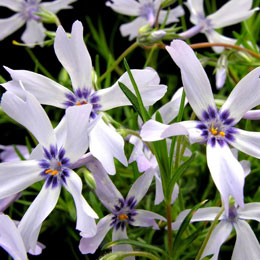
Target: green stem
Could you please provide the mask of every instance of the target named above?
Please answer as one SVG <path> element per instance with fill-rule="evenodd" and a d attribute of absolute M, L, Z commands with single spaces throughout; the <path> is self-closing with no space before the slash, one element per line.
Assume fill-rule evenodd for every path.
<path fill-rule="evenodd" d="M 205 248 L 213 231 L 217 224 L 218 220 L 224 211 L 224 207 L 222 207 L 220 211 L 215 218 L 214 221 L 211 226 L 208 232 L 206 237 L 205 238 L 201 247 L 195 259 L 196 260 L 200 260 L 204 251 Z"/>
<path fill-rule="evenodd" d="M 139 46 L 138 42 L 135 42 L 125 50 L 113 64 L 103 75 L 102 74 L 98 80 L 98 83 L 102 81 L 107 75 L 108 74 L 112 72 L 118 65 L 123 59 L 125 57 L 130 53 L 137 47 Z"/>
<path fill-rule="evenodd" d="M 168 239 L 168 247 L 170 256 L 172 256 L 172 247 L 173 243 L 172 236 L 172 223 L 171 210 L 171 206 L 170 204 L 166 204 L 166 209 L 167 223 Z"/>

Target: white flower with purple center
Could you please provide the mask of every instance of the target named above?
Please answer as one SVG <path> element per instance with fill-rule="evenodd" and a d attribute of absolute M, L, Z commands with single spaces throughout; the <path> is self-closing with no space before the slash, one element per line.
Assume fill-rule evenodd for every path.
<path fill-rule="evenodd" d="M 133 0 L 112 0 L 106 2 L 106 5 L 110 7 L 115 11 L 122 14 L 130 16 L 137 16 L 137 18 L 130 22 L 120 26 L 120 31 L 123 36 L 129 36 L 129 40 L 136 38 L 138 34 L 138 30 L 143 26 L 147 24 L 153 26 L 156 20 L 157 13 L 162 2 L 162 0 L 137 0 L 139 1 Z M 175 22 L 179 21 L 178 17 L 184 15 L 183 7 L 179 6 L 170 10 L 167 21 L 166 20 L 166 25 Z M 158 21 L 161 25 L 163 23 L 167 15 L 167 11 L 161 9 L 158 17 Z"/>
<path fill-rule="evenodd" d="M 91 111 L 91 105 L 74 106 L 67 109 L 64 121 L 64 128 L 54 131 L 48 117 L 38 101 L 34 96 L 23 89 L 23 98 L 18 97 L 14 93 L 7 91 L 2 97 L 1 105 L 4 112 L 9 116 L 28 129 L 40 143 L 33 151 L 28 160 L 20 161 L 11 161 L 0 164 L 0 199 L 5 198 L 25 189 L 34 183 L 39 181 L 44 180 L 44 184 L 40 192 L 28 209 L 19 224 L 18 228 L 24 241 L 26 250 L 35 253 L 37 240 L 42 223 L 54 208 L 58 200 L 62 185 L 72 195 L 75 203 L 77 215 L 77 220 L 76 229 L 89 235 L 92 236 L 96 233 L 96 225 L 94 219 L 98 217 L 82 195 L 82 183 L 80 178 L 72 169 L 73 165 L 84 155 L 88 148 L 88 137 L 85 133 L 90 131 L 89 119 Z"/>
<path fill-rule="evenodd" d="M 77 21 L 72 26 L 71 38 L 69 38 L 64 30 L 61 26 L 57 29 L 54 47 L 57 57 L 70 76 L 72 83 L 73 91 L 42 75 L 28 71 L 7 69 L 13 80 L 2 85 L 9 91 L 13 92 L 18 96 L 23 97 L 24 93 L 18 81 L 22 81 L 25 89 L 36 97 L 41 104 L 50 105 L 65 109 L 70 107 L 83 105 L 87 103 L 92 104 L 91 117 L 93 120 L 99 111 L 105 111 L 113 108 L 132 104 L 121 90 L 118 84 L 119 81 L 126 85 L 134 93 L 134 89 L 127 73 L 123 74 L 114 85 L 108 88 L 95 91 L 92 85 L 92 62 L 83 38 L 83 28 L 81 22 Z M 121 163 L 127 166 L 127 160 L 124 153 L 124 139 L 116 132 L 114 128 L 107 125 L 103 120 L 99 120 L 92 130 L 89 134 L 90 141 L 89 146 L 90 151 L 103 165 L 109 174 L 115 174 L 114 158 L 118 159 Z M 152 69 L 149 68 L 141 70 L 132 70 L 132 73 L 138 86 L 145 106 L 151 106 L 166 93 L 167 86 L 160 84 L 160 79 L 157 73 Z"/>
<path fill-rule="evenodd" d="M 235 229 L 236 233 L 236 241 L 231 260 L 246 260 L 244 259 L 256 260 L 260 259 L 260 246 L 258 241 L 254 233 L 249 225 L 246 220 L 255 220 L 260 222 L 260 203 L 249 203 L 244 205 L 244 208 L 236 206 L 230 206 L 228 212 L 223 213 L 219 218 L 220 222 L 217 225 L 213 231 L 207 244 L 202 255 L 201 259 L 209 255 L 214 255 L 209 259 L 213 260 L 217 260 L 221 246 L 227 240 L 233 229 Z M 206 221 L 214 221 L 214 220 L 220 211 L 222 209 L 218 207 L 210 207 L 208 208 L 198 209 L 192 217 L 191 222 Z M 180 226 L 190 210 L 188 209 L 180 213 L 176 221 L 172 225 L 173 230 L 177 230 Z"/>
<path fill-rule="evenodd" d="M 239 82 L 218 112 L 217 110 L 210 84 L 204 69 L 191 48 L 183 40 L 174 40 L 166 49 L 181 70 L 181 74 L 185 92 L 189 103 L 200 121 L 185 121 L 169 125 L 162 124 L 152 120 L 147 122 L 143 127 L 141 133 L 142 138 L 149 141 L 161 139 L 176 135 L 188 135 L 191 143 L 207 143 L 207 163 L 213 179 L 217 187 L 220 192 L 227 211 L 229 204 L 229 196 L 232 195 L 239 206 L 244 207 L 243 196 L 244 176 L 242 167 L 232 153 L 228 145 L 230 145 L 239 150 L 260 159 L 260 133 L 245 131 L 234 127 L 248 110 L 260 104 L 260 67 L 253 70 Z"/>
<path fill-rule="evenodd" d="M 136 207 L 143 198 L 147 192 L 151 183 L 153 176 L 153 172 L 146 172 L 137 179 L 129 191 L 125 199 L 123 197 L 108 176 L 101 164 L 97 160 L 93 159 L 88 162 L 87 166 L 94 176 L 96 183 L 96 193 L 99 199 L 103 204 L 111 213 L 104 217 L 98 222 L 96 235 L 92 237 L 85 237 L 85 233 L 81 232 L 82 238 L 79 247 L 81 252 L 84 254 L 93 253 L 95 252 L 109 230 L 113 227 L 112 237 L 112 241 L 123 239 L 127 239 L 127 235 L 126 230 L 128 225 L 143 227 L 153 227 L 154 229 L 158 229 L 158 225 L 156 224 L 155 219 L 165 221 L 165 218 L 153 212 L 144 210 L 136 209 Z M 121 251 L 132 251 L 132 247 L 129 245 L 117 245 L 112 247 L 112 252 Z"/>
<path fill-rule="evenodd" d="M 214 13 L 207 16 L 205 16 L 203 4 L 205 0 L 187 0 L 186 4 L 190 11 L 191 15 L 190 20 L 195 26 L 179 35 L 185 38 L 189 38 L 198 33 L 203 32 L 207 37 L 209 42 L 235 44 L 236 40 L 222 35 L 214 30 L 235 24 L 236 24 L 249 18 L 256 11 L 260 8 L 249 9 L 252 7 L 253 0 L 231 0 L 226 3 L 218 10 Z M 214 51 L 219 52 L 223 51 L 223 47 L 213 47 Z"/>
<path fill-rule="evenodd" d="M 21 38 L 23 42 L 24 42 L 30 46 L 31 45 L 33 46 L 34 43 L 42 43 L 45 37 L 45 29 L 41 22 L 41 18 L 34 13 L 41 12 L 41 8 L 42 8 L 53 13 L 56 13 L 63 9 L 67 9 L 71 8 L 70 4 L 77 0 L 59 0 L 48 2 L 41 3 L 41 0 L 11 0 L 13 1 L 0 0 L 0 6 L 6 7 L 17 13 L 12 16 L 8 18 L 0 19 L 0 40 L 5 38 L 17 30 L 25 24 L 26 24 L 26 29 Z"/>

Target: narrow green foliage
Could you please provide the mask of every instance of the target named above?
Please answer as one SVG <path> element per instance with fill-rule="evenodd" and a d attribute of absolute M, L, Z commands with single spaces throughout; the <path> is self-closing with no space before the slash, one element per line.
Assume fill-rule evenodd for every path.
<path fill-rule="evenodd" d="M 13 145 L 13 147 L 16 153 L 20 159 L 21 160 L 26 160 L 23 155 L 19 150 L 16 145 Z"/>
<path fill-rule="evenodd" d="M 154 255 L 150 253 L 139 251 L 134 251 L 130 252 L 119 252 L 111 253 L 107 254 L 99 259 L 100 260 L 122 260 L 126 258 L 126 257 L 135 256 L 145 257 L 145 259 L 157 260 L 161 260 L 161 259 Z"/>

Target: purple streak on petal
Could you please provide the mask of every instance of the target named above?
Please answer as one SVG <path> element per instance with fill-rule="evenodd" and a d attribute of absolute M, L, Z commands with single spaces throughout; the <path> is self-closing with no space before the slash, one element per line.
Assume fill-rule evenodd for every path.
<path fill-rule="evenodd" d="M 209 117 L 212 119 L 215 119 L 216 118 L 216 114 L 217 114 L 216 110 L 211 107 L 209 107 L 208 110 Z"/>
<path fill-rule="evenodd" d="M 48 176 L 46 183 L 45 181 L 46 185 L 45 184 L 46 188 L 48 188 L 52 182 L 53 178 L 52 174 L 51 176 Z"/>
<path fill-rule="evenodd" d="M 95 94 L 93 94 L 90 98 L 90 102 L 93 103 L 98 103 L 96 102 L 100 101 L 100 97 Z"/>
<path fill-rule="evenodd" d="M 62 170 L 62 172 L 65 177 L 69 177 L 69 169 L 66 168 Z"/>
<path fill-rule="evenodd" d="M 215 146 L 216 142 L 216 138 L 215 137 L 211 137 L 209 141 L 210 141 L 210 144 L 213 148 Z"/>
<path fill-rule="evenodd" d="M 93 109 L 95 110 L 99 110 L 102 106 L 99 104 L 93 104 Z"/>
<path fill-rule="evenodd" d="M 44 159 L 40 161 L 39 164 L 40 167 L 45 169 L 50 168 L 50 163 L 46 160 Z"/>
<path fill-rule="evenodd" d="M 234 121 L 234 118 L 229 118 L 225 120 L 224 123 L 226 125 L 232 125 Z"/>
<path fill-rule="evenodd" d="M 89 96 L 91 92 L 90 91 L 90 90 L 84 88 L 82 91 L 82 94 L 85 99 L 87 99 Z"/>
<path fill-rule="evenodd" d="M 45 158 L 49 160 L 53 159 L 52 158 L 51 154 L 49 152 L 46 148 L 43 147 L 44 153 Z"/>
<path fill-rule="evenodd" d="M 74 106 L 76 104 L 70 101 L 67 101 L 63 103 L 66 107 Z"/>
<path fill-rule="evenodd" d="M 70 160 L 68 158 L 64 158 L 61 160 L 62 166 L 69 166 L 70 162 L 69 164 Z"/>
<path fill-rule="evenodd" d="M 67 93 L 65 94 L 66 98 L 68 98 L 71 102 L 75 103 L 76 101 L 76 97 L 71 93 Z"/>
<path fill-rule="evenodd" d="M 199 124 L 195 127 L 199 129 L 202 130 L 207 129 L 206 125 L 202 123 Z"/>
<path fill-rule="evenodd" d="M 220 119 L 223 121 L 224 121 L 229 117 L 230 113 L 228 110 L 223 111 L 220 115 Z"/>
<path fill-rule="evenodd" d="M 81 89 L 77 89 L 75 92 L 76 96 L 80 98 L 82 98 L 83 95 Z"/>
<path fill-rule="evenodd" d="M 207 111 L 203 111 L 202 116 L 204 121 L 208 121 L 210 119 L 209 115 Z"/>
<path fill-rule="evenodd" d="M 64 175 L 61 175 L 61 179 L 64 185 L 65 184 L 66 185 L 67 184 L 66 179 Z"/>
<path fill-rule="evenodd" d="M 50 148 L 50 153 L 52 157 L 52 158 L 56 158 L 57 152 L 58 154 L 57 146 L 51 145 Z"/>
<path fill-rule="evenodd" d="M 62 160 L 65 154 L 65 149 L 63 148 L 62 147 L 59 151 L 58 157 L 60 161 L 61 160 Z"/>
<path fill-rule="evenodd" d="M 222 139 L 217 139 L 217 141 L 221 147 L 223 147 L 225 143 L 226 142 Z"/>
<path fill-rule="evenodd" d="M 207 138 L 209 134 L 208 130 L 204 130 L 204 132 L 203 130 L 201 136 L 202 136 L 206 139 Z"/>
<path fill-rule="evenodd" d="M 58 180 L 56 176 L 55 175 L 52 181 L 52 188 L 56 188 L 58 184 Z"/>

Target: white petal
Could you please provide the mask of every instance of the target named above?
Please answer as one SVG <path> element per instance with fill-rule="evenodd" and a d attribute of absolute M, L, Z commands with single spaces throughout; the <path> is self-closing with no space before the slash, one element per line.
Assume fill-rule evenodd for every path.
<path fill-rule="evenodd" d="M 214 13 L 208 16 L 207 19 L 209 19 L 214 29 L 215 28 L 220 28 L 238 23 L 247 19 L 255 12 L 255 11 L 259 9 L 257 8 L 250 10 L 253 1 L 251 0 L 246 0 L 248 1 L 242 0 L 233 0 L 229 1 L 218 10 Z"/>
<path fill-rule="evenodd" d="M 87 151 L 88 147 L 88 135 L 89 119 L 90 113 L 92 109 L 92 106 L 87 104 L 88 105 L 77 106 L 73 106 L 66 109 L 66 138 L 64 148 L 66 152 L 66 156 L 69 158 L 71 163 L 75 162 Z"/>
<path fill-rule="evenodd" d="M 52 80 L 42 75 L 32 72 L 24 70 L 13 70 L 6 67 L 5 68 L 10 74 L 13 80 L 3 84 L 2 86 L 7 90 L 12 92 L 24 99 L 24 92 L 20 85 L 19 81 L 22 81 L 23 86 L 27 91 L 31 93 L 38 99 L 40 103 L 57 107 L 63 108 L 67 107 L 63 104 L 67 101 L 66 94 L 71 94 L 70 90 L 66 88 Z"/>
<path fill-rule="evenodd" d="M 14 15 L 8 18 L 2 19 L 0 19 L 0 40 L 2 40 L 13 33 L 14 32 L 24 25 L 25 21 L 24 20 L 19 13 L 18 14 L 14 14 Z"/>
<path fill-rule="evenodd" d="M 76 229 L 79 230 L 84 233 L 85 236 L 94 236 L 96 233 L 96 224 L 94 218 L 98 218 L 97 214 L 95 212 L 89 205 L 81 193 L 82 193 L 82 182 L 79 176 L 72 170 L 70 170 L 69 173 L 69 177 L 66 178 L 66 184 L 64 184 L 64 187 L 70 192 L 73 197 L 76 208 L 77 214 L 77 220 Z"/>
<path fill-rule="evenodd" d="M 41 7 L 53 13 L 56 13 L 63 9 L 68 9 L 73 8 L 68 4 L 70 4 L 76 1 L 77 0 L 56 0 L 56 1 L 41 3 L 40 6 Z"/>
<path fill-rule="evenodd" d="M 189 222 L 193 223 L 191 222 L 209 221 L 214 221 L 215 217 L 216 217 L 220 210 L 220 208 L 218 207 L 210 207 L 208 208 L 202 208 L 198 209 L 192 217 L 191 221 Z M 187 209 L 187 210 L 182 211 L 178 216 L 175 222 L 172 223 L 172 229 L 174 230 L 178 230 L 180 227 L 186 216 L 189 214 L 190 210 L 191 209 Z"/>
<path fill-rule="evenodd" d="M 259 144 L 260 142 L 260 133 L 258 132 L 253 132 L 245 131 L 237 128 L 233 128 L 235 129 L 235 133 L 233 135 L 235 139 L 229 143 L 237 149 L 241 151 L 257 158 L 260 158 L 260 148 Z"/>
<path fill-rule="evenodd" d="M 229 37 L 224 36 L 212 29 L 205 32 L 205 34 L 207 38 L 210 43 L 219 43 L 230 44 L 235 45 L 236 41 L 237 40 Z M 223 52 L 224 51 L 224 47 L 212 47 L 213 50 L 217 53 Z"/>
<path fill-rule="evenodd" d="M 1 0 L 0 2 L 0 6 L 3 6 L 8 8 L 16 12 L 19 12 L 21 10 L 21 6 L 24 1 L 25 0 Z"/>
<path fill-rule="evenodd" d="M 141 5 L 137 1 L 133 0 L 113 0 L 111 1 L 106 1 L 106 5 L 110 7 L 116 12 L 126 15 L 133 16 L 137 16 L 139 13 L 139 9 Z"/>
<path fill-rule="evenodd" d="M 153 227 L 153 229 L 160 229 L 155 221 L 155 219 L 157 219 L 166 222 L 166 219 L 162 216 L 156 213 L 150 211 L 144 210 L 136 210 L 137 215 L 135 216 L 134 217 L 134 222 L 130 223 L 134 226 L 145 227 Z"/>
<path fill-rule="evenodd" d="M 96 235 L 92 237 L 86 238 L 83 237 L 80 241 L 79 248 L 82 254 L 87 254 L 91 253 L 91 254 L 95 253 L 95 252 L 103 240 L 107 233 L 111 228 L 111 225 L 110 225 L 112 218 L 113 215 L 111 213 L 100 220 L 97 225 L 97 231 Z"/>
<path fill-rule="evenodd" d="M 205 142 L 205 138 L 202 135 L 202 130 L 197 127 L 200 123 L 199 121 L 182 121 L 184 122 L 176 123 L 175 123 L 169 126 L 161 135 L 162 138 L 164 138 L 172 136 L 183 135 L 187 135 L 189 136 L 189 140 L 191 144 Z"/>
<path fill-rule="evenodd" d="M 8 145 L 6 146 L 0 145 L 0 149 L 4 150 L 0 152 L 0 158 L 2 162 L 15 161 L 19 161 L 20 159 L 20 158 L 17 154 L 15 150 L 13 145 Z M 22 145 L 15 145 L 15 146 L 24 157 L 24 158 L 28 159 L 29 158 L 29 154 L 28 149 L 26 146 Z"/>
<path fill-rule="evenodd" d="M 203 4 L 204 0 L 187 0 L 186 4 L 189 9 L 189 10 L 191 14 L 196 16 L 199 15 L 204 16 L 204 9 Z"/>
<path fill-rule="evenodd" d="M 137 202 L 136 203 L 136 204 L 139 203 L 147 192 L 153 179 L 154 173 L 153 175 L 153 171 L 149 170 L 148 170 L 140 176 L 138 178 L 134 183 L 128 193 L 126 200 L 132 198 L 130 197 L 134 197 Z"/>
<path fill-rule="evenodd" d="M 204 251 L 201 258 L 202 259 L 208 255 L 214 254 L 214 256 L 210 259 L 213 260 L 217 260 L 221 245 L 226 241 L 228 237 L 232 230 L 232 224 L 228 222 L 224 221 L 221 221 L 216 227 L 213 231 L 208 242 Z"/>
<path fill-rule="evenodd" d="M 95 191 L 99 199 L 109 211 L 111 211 L 115 208 L 113 207 L 118 204 L 118 200 L 123 198 L 121 194 L 117 189 L 113 183 L 108 176 L 107 173 L 100 162 L 98 160 L 94 159 L 89 161 L 86 166 L 92 173 L 95 179 L 96 185 L 96 189 Z"/>
<path fill-rule="evenodd" d="M 21 197 L 21 193 L 20 192 L 15 194 L 14 194 L 10 196 L 6 197 L 2 199 L 0 199 L 0 212 L 4 212 L 12 203 Z"/>
<path fill-rule="evenodd" d="M 1 105 L 4 112 L 13 119 L 25 127 L 33 134 L 40 144 L 48 148 L 50 144 L 55 142 L 55 138 L 53 129 L 50 121 L 46 113 L 38 101 L 33 95 L 26 91 L 25 92 L 25 100 L 23 100 L 12 93 L 11 94 L 8 90 L 2 97 Z"/>
<path fill-rule="evenodd" d="M 34 251 L 35 249 L 38 237 L 42 223 L 52 211 L 56 205 L 59 197 L 60 191 L 60 187 L 59 185 L 54 188 L 46 188 L 46 185 L 43 185 L 42 189 L 36 198 L 30 206 L 23 217 L 18 226 L 18 228 L 23 238 L 26 249 Z"/>
<path fill-rule="evenodd" d="M 221 111 L 223 111 L 228 110 L 230 113 L 230 117 L 235 119 L 235 122 L 237 122 L 242 118 L 245 113 L 254 107 L 260 104 L 260 67 L 258 67 L 246 75 L 237 85 L 233 90 L 224 104 L 221 109 Z"/>
<path fill-rule="evenodd" d="M 260 222 L 260 203 L 248 203 L 244 205 L 244 208 L 238 208 L 238 215 L 240 219 L 244 219 L 248 220 L 252 219 L 257 221 Z"/>
<path fill-rule="evenodd" d="M 184 15 L 184 8 L 183 10 L 182 6 L 177 6 L 177 7 L 170 10 L 169 13 L 168 18 L 166 22 L 166 25 L 171 24 L 169 23 L 177 22 L 180 20 L 177 18 Z M 161 10 L 159 15 L 159 19 L 158 20 L 161 25 L 163 23 L 168 12 L 169 11 L 163 10 Z"/>
<path fill-rule="evenodd" d="M 248 176 L 251 170 L 251 165 L 250 161 L 245 160 L 241 160 L 243 161 L 240 161 L 240 163 L 243 168 L 245 176 L 246 178 Z"/>
<path fill-rule="evenodd" d="M 122 232 L 121 228 L 117 230 L 115 229 L 113 229 L 112 236 L 112 241 L 114 241 L 124 239 L 128 239 L 126 231 L 126 227 Z M 123 244 L 121 245 L 116 245 L 112 247 L 112 252 L 129 252 L 133 251 L 132 247 L 131 245 Z M 135 257 L 127 257 L 126 260 L 135 260 Z"/>
<path fill-rule="evenodd" d="M 183 91 L 183 87 L 180 87 L 175 93 L 170 101 L 164 105 L 158 110 L 160 113 L 163 120 L 163 123 L 168 124 L 177 117 L 177 116 L 179 112 L 181 101 Z M 187 103 L 187 99 L 185 97 L 185 101 L 184 105 L 188 104 Z M 155 114 L 151 117 L 154 119 L 155 119 Z"/>
<path fill-rule="evenodd" d="M 27 256 L 25 247 L 24 246 L 23 241 L 19 232 L 15 224 L 7 215 L 1 214 L 0 215 L 0 246 L 4 249 L 16 260 L 27 260 Z"/>
<path fill-rule="evenodd" d="M 150 120 L 146 122 L 145 122 L 141 130 L 140 135 L 144 141 L 155 141 L 165 139 L 162 137 L 161 136 L 164 131 L 165 130 L 169 128 L 169 126 L 158 122 L 154 120 Z"/>
<path fill-rule="evenodd" d="M 44 32 L 47 30 L 43 27 L 42 23 L 40 23 L 34 20 L 30 20 L 26 22 L 26 28 L 21 38 L 24 43 L 26 43 L 29 47 L 33 47 L 34 45 L 34 43 L 43 43 L 44 39 L 46 36 Z"/>
<path fill-rule="evenodd" d="M 26 161 L 11 162 L 1 163 L 0 166 L 0 198 L 4 198 L 17 193 L 25 189 L 29 186 L 36 182 L 40 181 L 43 178 L 39 175 L 42 170 L 39 166 L 37 161 L 31 160 Z"/>
<path fill-rule="evenodd" d="M 202 113 L 210 107 L 214 109 L 216 108 L 213 95 L 211 88 L 210 83 L 206 74 L 200 62 L 196 56 L 194 52 L 184 41 L 180 40 L 174 40 L 171 42 L 171 46 L 166 46 L 166 49 L 179 68 L 181 69 L 182 80 L 187 98 L 191 106 L 198 117 L 198 118 L 203 119 Z"/>
<path fill-rule="evenodd" d="M 139 17 L 128 23 L 122 24 L 119 29 L 120 29 L 121 35 L 125 37 L 125 36 L 129 36 L 129 40 L 131 41 L 132 40 L 138 36 L 138 32 L 140 28 L 149 23 L 148 22 L 145 18 Z"/>
<path fill-rule="evenodd" d="M 233 155 L 229 147 L 225 142 L 221 146 L 217 141 L 213 147 L 209 140 L 207 147 L 207 161 L 210 172 L 214 182 L 218 189 L 223 199 L 226 211 L 228 210 L 229 204 L 229 196 L 232 195 L 239 206 L 243 207 L 244 203 L 243 189 L 244 185 L 244 181 L 245 177 L 243 168 L 238 161 Z"/>
<path fill-rule="evenodd" d="M 103 120 L 99 120 L 98 122 L 92 130 L 89 135 L 89 148 L 91 153 L 95 157 L 101 162 L 106 171 L 110 174 L 115 174 L 114 157 L 120 161 L 123 165 L 127 166 L 127 160 L 124 153 L 124 141 L 122 137 L 117 133 L 115 129 L 105 124 Z"/>
<path fill-rule="evenodd" d="M 231 260 L 246 260 L 244 259 L 256 260 L 260 259 L 260 246 L 258 241 L 254 233 L 249 225 L 246 221 L 238 221 L 234 223 L 234 226 L 236 230 L 237 236 L 235 245 L 234 249 Z"/>
<path fill-rule="evenodd" d="M 62 26 L 59 26 L 57 30 L 54 45 L 55 52 L 59 60 L 63 66 L 68 72 L 70 76 L 74 90 L 81 89 L 85 88 L 90 89 L 92 88 L 92 61 L 86 46 L 84 42 L 83 35 L 83 27 L 80 21 L 74 22 L 72 27 L 71 38 L 68 37 Z"/>
<path fill-rule="evenodd" d="M 157 72 L 148 68 L 141 70 L 131 70 L 132 73 L 138 87 L 144 106 L 148 106 L 152 105 L 157 101 L 163 97 L 167 90 L 167 86 L 159 84 L 160 79 Z M 97 91 L 97 95 L 101 98 L 100 102 L 102 105 L 101 110 L 105 111 L 112 108 L 117 107 L 128 105 L 131 105 L 130 101 L 122 91 L 119 86 L 118 82 L 122 83 L 128 87 L 130 91 L 135 94 L 135 92 L 127 72 L 125 72 L 117 81 L 114 85 L 108 88 Z"/>

